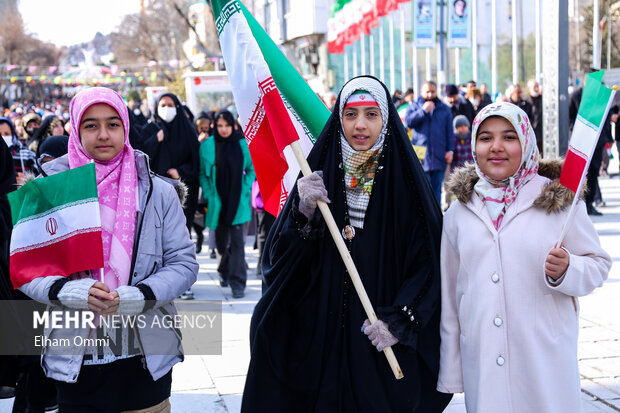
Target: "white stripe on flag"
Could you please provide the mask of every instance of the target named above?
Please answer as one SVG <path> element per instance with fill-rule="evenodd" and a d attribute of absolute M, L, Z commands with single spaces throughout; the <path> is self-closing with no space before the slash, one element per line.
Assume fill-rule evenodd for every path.
<path fill-rule="evenodd" d="M 593 128 L 582 122 L 578 118 L 575 123 L 571 137 L 570 145 L 578 151 L 584 154 L 589 158 L 591 157 L 596 146 L 599 135 L 598 130 Z"/>
<path fill-rule="evenodd" d="M 42 244 L 57 240 L 79 229 L 84 229 L 97 227 L 101 227 L 99 204 L 98 202 L 89 202 L 87 203 L 75 205 L 55 211 L 49 214 L 41 215 L 34 219 L 26 221 L 17 225 L 14 229 L 12 234 L 10 248 L 12 254 L 21 249 L 30 247 L 34 245 Z"/>

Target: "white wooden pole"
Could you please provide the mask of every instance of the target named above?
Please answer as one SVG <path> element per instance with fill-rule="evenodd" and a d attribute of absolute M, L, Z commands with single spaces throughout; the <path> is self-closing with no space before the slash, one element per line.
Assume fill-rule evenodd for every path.
<path fill-rule="evenodd" d="M 599 0 L 594 0 L 593 3 L 593 48 L 592 59 L 593 57 L 592 67 L 600 71 L 601 65 L 601 43 L 599 25 L 600 21 L 599 8 Z"/>
<path fill-rule="evenodd" d="M 324 218 L 328 228 L 344 262 L 345 266 L 369 320 L 373 324 L 378 320 L 355 265 L 328 206 L 325 202 L 318 200 L 317 204 Z M 312 172 L 308 164 L 298 141 L 294 141 L 290 146 L 294 153 L 301 170 L 304 176 L 309 176 Z M 403 373 L 390 346 L 383 350 L 396 379 L 400 379 L 404 377 Z"/>
<path fill-rule="evenodd" d="M 384 36 L 383 21 L 381 21 L 379 27 L 379 35 L 380 33 L 379 42 L 379 54 L 380 52 L 379 61 L 379 79 L 383 82 L 385 83 L 385 63 L 384 40 Z"/>
<path fill-rule="evenodd" d="M 518 45 L 517 22 L 517 0 L 512 0 L 512 37 L 512 84 L 519 84 L 518 54 Z"/>
<path fill-rule="evenodd" d="M 491 47 L 492 65 L 491 72 L 492 70 L 492 82 L 491 87 L 493 98 L 497 92 L 497 38 L 496 15 L 496 0 L 492 0 L 491 5 L 492 5 L 491 10 L 491 28 L 492 32 L 491 37 L 492 43 Z"/>
<path fill-rule="evenodd" d="M 390 50 L 389 54 L 390 66 L 390 90 L 392 94 L 396 89 L 395 78 L 395 63 L 394 40 L 394 35 L 393 16 L 387 16 L 389 17 L 388 21 L 389 25 L 389 44 Z"/>
<path fill-rule="evenodd" d="M 426 48 L 426 77 L 425 81 L 432 80 L 432 76 L 431 59 L 431 53 L 430 48 Z"/>
<path fill-rule="evenodd" d="M 405 17 L 404 12 L 401 8 L 400 13 L 400 23 L 401 21 L 400 30 L 400 34 L 401 46 L 400 50 L 401 72 L 401 89 L 403 92 L 407 89 L 406 80 L 406 65 L 405 30 Z"/>
<path fill-rule="evenodd" d="M 455 67 L 455 84 L 458 85 L 461 83 L 460 76 L 460 48 L 456 48 L 454 49 Z"/>
<path fill-rule="evenodd" d="M 541 7 L 540 0 L 536 0 L 535 11 L 535 27 L 536 25 L 535 34 L 535 52 L 536 56 L 535 63 L 536 71 L 535 78 L 539 83 L 542 82 L 542 68 L 541 39 Z"/>
<path fill-rule="evenodd" d="M 478 80 L 478 49 L 477 26 L 477 0 L 472 0 L 472 10 L 471 8 L 472 16 L 472 76 L 473 80 L 477 82 Z"/>

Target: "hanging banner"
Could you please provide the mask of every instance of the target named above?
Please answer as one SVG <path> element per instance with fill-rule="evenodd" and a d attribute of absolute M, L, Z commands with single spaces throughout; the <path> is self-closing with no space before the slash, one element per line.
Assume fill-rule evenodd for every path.
<path fill-rule="evenodd" d="M 435 0 L 413 0 L 412 14 L 413 20 L 413 40 L 416 48 L 431 48 L 435 47 L 436 39 L 436 22 L 437 18 L 436 11 L 436 4 Z"/>
<path fill-rule="evenodd" d="M 448 33 L 447 46 L 450 48 L 471 48 L 471 8 L 466 0 L 456 0 L 452 2 L 449 2 L 448 11 Z"/>

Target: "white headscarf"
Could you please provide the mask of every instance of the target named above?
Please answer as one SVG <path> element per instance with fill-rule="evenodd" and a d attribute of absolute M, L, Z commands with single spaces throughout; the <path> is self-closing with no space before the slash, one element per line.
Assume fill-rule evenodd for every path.
<path fill-rule="evenodd" d="M 477 174 L 480 178 L 474 187 L 475 192 L 481 197 L 486 206 L 496 229 L 500 227 L 505 212 L 515 199 L 520 188 L 537 174 L 540 157 L 536 143 L 536 138 L 530 122 L 524 111 L 514 104 L 506 102 L 498 102 L 486 106 L 475 118 L 472 125 L 472 138 L 471 146 Z M 489 177 L 480 170 L 476 157 L 475 146 L 479 126 L 483 121 L 492 116 L 499 116 L 510 122 L 518 135 L 521 146 L 521 163 L 514 175 L 501 181 L 495 180 Z"/>
<path fill-rule="evenodd" d="M 344 108 L 348 100 L 355 91 L 362 90 L 367 91 L 374 98 L 378 105 L 382 116 L 382 129 L 379 137 L 375 143 L 370 149 L 363 151 L 357 151 L 351 147 L 346 139 L 343 128 L 341 132 L 341 143 L 343 162 L 345 173 L 345 184 L 350 225 L 363 229 L 365 213 L 369 202 L 376 169 L 370 174 L 371 178 L 364 180 L 361 185 L 357 185 L 358 178 L 351 172 L 357 167 L 373 156 L 378 160 L 382 150 L 387 128 L 389 109 L 385 88 L 377 80 L 367 77 L 361 77 L 350 80 L 343 88 L 340 95 L 339 110 L 340 122 L 342 126 L 342 117 Z"/>

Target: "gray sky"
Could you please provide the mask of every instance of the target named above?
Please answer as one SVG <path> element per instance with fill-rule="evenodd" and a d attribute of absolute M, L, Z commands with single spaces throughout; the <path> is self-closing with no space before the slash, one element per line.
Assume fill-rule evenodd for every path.
<path fill-rule="evenodd" d="M 20 0 L 19 8 L 25 24 L 25 28 L 28 33 L 36 34 L 39 39 L 56 44 L 58 46 L 75 44 L 90 41 L 98 31 L 107 35 L 118 26 L 123 16 L 127 14 L 136 13 L 139 9 L 139 0 L 58 0 L 52 1 L 30 0 Z"/>

